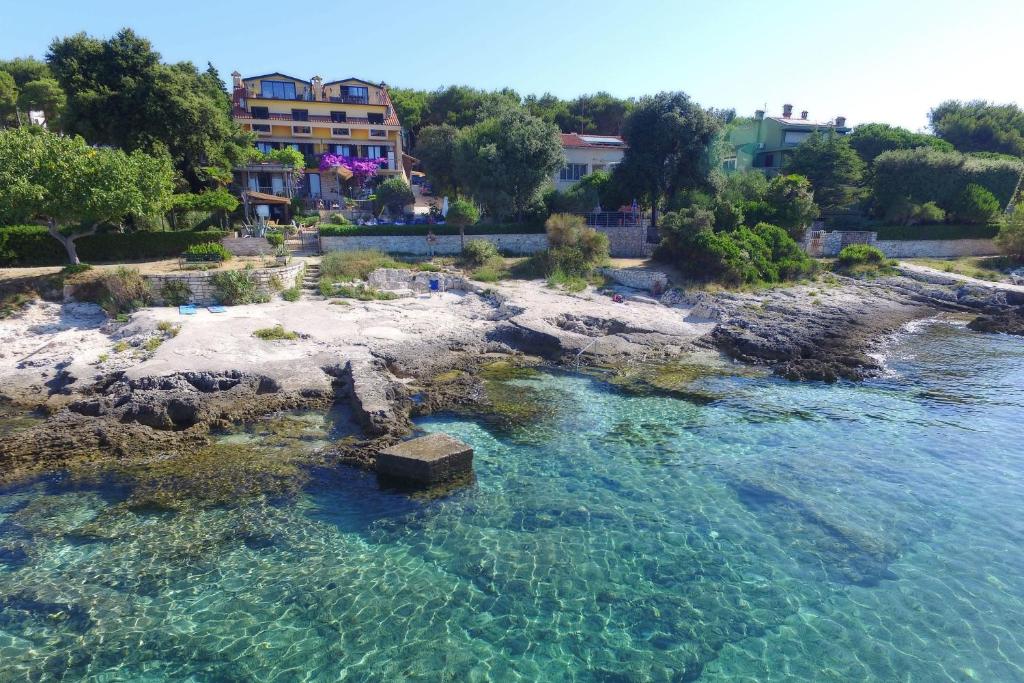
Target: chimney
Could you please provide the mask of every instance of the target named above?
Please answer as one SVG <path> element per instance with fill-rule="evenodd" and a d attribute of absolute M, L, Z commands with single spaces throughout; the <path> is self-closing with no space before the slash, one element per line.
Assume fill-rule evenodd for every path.
<path fill-rule="evenodd" d="M 803 110 L 800 117 L 801 119 L 806 121 L 808 118 L 808 112 L 807 110 Z"/>
<path fill-rule="evenodd" d="M 837 116 L 835 120 L 835 126 L 838 128 L 845 128 L 847 120 L 845 116 Z"/>
<path fill-rule="evenodd" d="M 319 101 L 323 99 L 322 77 L 318 75 L 314 75 L 311 80 L 313 95 L 313 100 Z"/>
<path fill-rule="evenodd" d="M 765 111 L 760 109 L 755 111 L 755 114 L 754 119 L 758 121 L 760 121 L 764 119 Z"/>
<path fill-rule="evenodd" d="M 233 85 L 233 89 L 239 89 L 243 87 L 242 79 L 240 74 L 237 70 L 231 73 Z"/>
<path fill-rule="evenodd" d="M 793 105 L 789 104 L 783 104 L 783 111 L 782 116 L 787 119 L 791 118 L 793 109 Z"/>

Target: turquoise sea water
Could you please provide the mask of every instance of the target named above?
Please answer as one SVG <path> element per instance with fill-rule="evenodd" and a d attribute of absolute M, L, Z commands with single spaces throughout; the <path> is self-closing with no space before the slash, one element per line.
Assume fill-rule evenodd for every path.
<path fill-rule="evenodd" d="M 374 476 L 350 470 L 319 472 L 297 502 L 269 502 L 179 514 L 130 512 L 114 506 L 126 493 L 113 485 L 73 486 L 56 479 L 0 492 L 0 680 L 181 681 L 491 680 L 598 681 L 1023 681 L 1024 671 L 1024 339 L 971 333 L 954 324 L 935 322 L 896 337 L 887 350 L 888 376 L 859 385 L 792 384 L 765 377 L 709 377 L 700 388 L 716 399 L 699 404 L 666 397 L 628 397 L 578 375 L 546 375 L 528 382 L 553 410 L 550 419 L 511 433 L 494 433 L 471 421 L 435 417 L 420 427 L 452 433 L 476 446 L 476 484 L 436 501 L 381 489 Z M 102 541 L 80 531 L 98 520 L 108 532 Z"/>

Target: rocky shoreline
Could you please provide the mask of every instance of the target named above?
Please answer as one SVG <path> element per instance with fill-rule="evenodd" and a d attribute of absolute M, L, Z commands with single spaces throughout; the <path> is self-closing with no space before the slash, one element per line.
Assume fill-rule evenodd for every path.
<path fill-rule="evenodd" d="M 751 292 L 669 292 L 658 301 L 637 292 L 620 304 L 592 290 L 575 296 L 552 290 L 537 282 L 502 283 L 486 290 L 470 283 L 465 293 L 336 306 L 321 300 L 239 307 L 228 315 L 182 320 L 173 309 L 145 309 L 125 324 L 113 324 L 87 305 L 38 302 L 18 317 L 0 322 L 0 398 L 9 413 L 40 411 L 47 417 L 0 444 L 0 483 L 62 469 L 86 469 L 192 457 L 212 449 L 211 430 L 291 409 L 323 410 L 339 402 L 349 406 L 363 436 L 343 439 L 311 455 L 308 464 L 372 466 L 374 452 L 411 434 L 413 417 L 446 411 L 478 416 L 502 428 L 538 418 L 532 398 L 505 380 L 526 376 L 537 366 L 597 371 L 618 387 L 632 391 L 658 390 L 690 397 L 687 381 L 695 367 L 720 354 L 732 361 L 765 369 L 790 380 L 859 380 L 879 372 L 878 362 L 868 354 L 879 339 L 911 321 L 948 310 L 973 314 L 972 329 L 1019 332 L 1024 293 L 904 275 L 865 281 L 827 275 L 810 284 Z M 296 341 L 264 342 L 253 338 L 252 331 L 271 320 L 299 333 Z"/>

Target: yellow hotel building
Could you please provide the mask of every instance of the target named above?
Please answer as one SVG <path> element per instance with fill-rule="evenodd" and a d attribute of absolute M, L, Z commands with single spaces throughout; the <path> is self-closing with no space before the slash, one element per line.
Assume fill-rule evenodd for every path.
<path fill-rule="evenodd" d="M 244 78 L 236 70 L 233 74 L 233 118 L 245 129 L 257 135 L 256 146 L 263 152 L 288 147 L 301 151 L 306 158 L 307 170 L 299 188 L 292 188 L 289 176 L 273 165 L 257 164 L 236 170 L 245 189 L 283 196 L 297 196 L 329 202 L 343 198 L 344 181 L 336 172 L 319 170 L 320 155 L 327 153 L 359 158 L 387 159 L 380 171 L 381 176 L 404 174 L 401 126 L 385 85 L 352 78 L 325 82 L 318 76 L 305 80 L 278 73 L 273 73 Z"/>

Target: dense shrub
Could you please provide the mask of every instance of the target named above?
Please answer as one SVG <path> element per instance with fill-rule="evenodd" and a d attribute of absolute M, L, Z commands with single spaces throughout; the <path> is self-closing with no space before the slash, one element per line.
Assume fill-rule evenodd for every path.
<path fill-rule="evenodd" d="M 268 231 L 265 236 L 267 240 L 270 245 L 275 247 L 279 247 L 283 246 L 285 242 L 285 238 L 283 234 L 279 231 Z"/>
<path fill-rule="evenodd" d="M 108 232 L 80 238 L 76 242 L 78 254 L 82 261 L 95 263 L 178 257 L 192 244 L 218 241 L 227 234 L 221 231 L 184 231 L 144 232 L 129 233 Z M 50 235 L 45 227 L 32 225 L 0 227 L 0 242 L 9 255 L 6 259 L 0 253 L 0 265 L 58 265 L 67 262 L 67 255 L 63 247 Z"/>
<path fill-rule="evenodd" d="M 265 300 L 266 297 L 259 292 L 257 280 L 248 270 L 229 270 L 216 273 L 210 278 L 219 300 L 222 304 L 235 305 L 254 303 Z"/>
<path fill-rule="evenodd" d="M 716 231 L 707 225 L 707 216 L 698 210 L 666 214 L 662 223 L 663 240 L 656 251 L 656 258 L 673 264 L 689 277 L 701 281 L 714 281 L 729 285 L 753 284 L 760 282 L 770 283 L 799 278 L 814 272 L 814 263 L 786 231 L 778 226 L 762 223 L 752 228 L 743 227 L 727 231 Z"/>
<path fill-rule="evenodd" d="M 547 220 L 545 224 L 549 245 L 555 249 L 577 249 L 592 267 L 601 264 L 609 258 L 609 244 L 607 235 L 601 233 L 586 225 L 585 220 L 579 216 L 568 214 L 554 214 Z"/>
<path fill-rule="evenodd" d="M 879 154 L 874 164 L 873 194 L 879 215 L 884 216 L 893 207 L 904 201 L 922 205 L 931 201 L 948 212 L 955 211 L 955 204 L 970 184 L 975 184 L 985 189 L 995 197 L 997 207 L 1007 206 L 1024 170 L 1024 162 L 1004 159 L 988 159 L 969 156 L 954 152 L 943 152 L 925 148 L 891 151 Z"/>
<path fill-rule="evenodd" d="M 459 235 L 459 227 L 452 225 L 388 225 L 368 226 L 346 225 L 320 225 L 320 236 L 426 236 L 430 231 L 437 235 Z M 545 232 L 544 225 L 535 223 L 495 223 L 480 223 L 465 227 L 465 235 L 518 234 L 535 234 Z"/>
<path fill-rule="evenodd" d="M 386 208 L 393 217 L 402 215 L 404 207 L 415 203 L 415 197 L 408 183 L 402 178 L 395 176 L 380 181 L 375 190 L 375 207 L 379 210 Z"/>
<path fill-rule="evenodd" d="M 958 220 L 970 224 L 985 224 L 1000 212 L 1000 204 L 993 194 L 978 184 L 970 183 L 964 188 L 950 208 Z"/>
<path fill-rule="evenodd" d="M 1024 261 L 1024 204 L 1018 204 L 1012 213 L 1001 224 L 996 240 L 997 245 L 1004 253 L 1018 261 Z"/>
<path fill-rule="evenodd" d="M 159 293 L 161 298 L 169 305 L 176 306 L 187 304 L 192 299 L 192 292 L 188 285 L 184 282 L 179 280 L 168 280 L 162 286 Z"/>
<path fill-rule="evenodd" d="M 190 245 L 185 251 L 184 255 L 187 261 L 209 261 L 214 262 L 227 261 L 232 258 L 232 254 L 219 242 L 208 242 Z"/>
<path fill-rule="evenodd" d="M 336 225 L 342 225 L 340 226 L 350 225 L 350 221 L 344 217 L 341 213 L 335 213 L 331 214 L 328 220 L 331 224 Z"/>
<path fill-rule="evenodd" d="M 486 240 L 472 240 L 467 242 L 462 252 L 462 256 L 467 265 L 477 267 L 484 265 L 488 260 L 500 256 L 497 247 L 492 243 Z"/>
<path fill-rule="evenodd" d="M 113 270 L 93 270 L 77 274 L 67 279 L 66 283 L 70 288 L 72 297 L 81 301 L 88 301 L 99 304 L 109 316 L 133 311 L 145 305 L 151 299 L 148 284 L 137 270 L 123 267 Z"/>
<path fill-rule="evenodd" d="M 841 266 L 849 267 L 849 266 L 869 264 L 880 264 L 885 262 L 886 258 L 883 252 L 876 247 L 865 244 L 853 244 L 845 246 L 840 252 L 836 262 Z"/>

